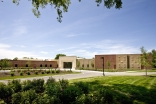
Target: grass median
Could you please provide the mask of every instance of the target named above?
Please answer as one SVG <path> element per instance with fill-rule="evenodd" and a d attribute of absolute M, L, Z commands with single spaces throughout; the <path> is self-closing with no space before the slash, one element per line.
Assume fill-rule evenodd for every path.
<path fill-rule="evenodd" d="M 34 75 L 36 74 L 30 75 L 16 76 L 8 76 L 0 77 L 0 80 L 9 80 L 14 79 L 25 78 L 38 77 L 51 76 L 61 75 L 68 74 L 79 74 L 81 72 L 68 72 L 64 73 L 54 73 L 46 74 L 42 74 Z"/>

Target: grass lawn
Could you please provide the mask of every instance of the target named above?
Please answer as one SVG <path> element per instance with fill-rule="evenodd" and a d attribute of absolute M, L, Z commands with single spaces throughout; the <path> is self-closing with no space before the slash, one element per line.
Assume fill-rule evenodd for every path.
<path fill-rule="evenodd" d="M 116 99 L 123 104 L 156 104 L 156 76 L 152 76 L 154 75 L 150 76 L 146 76 L 148 77 L 142 76 L 111 76 L 99 77 L 95 77 L 79 79 L 70 80 L 69 82 L 72 84 L 72 83 L 80 81 L 88 83 L 90 87 L 90 92 L 94 94 L 97 90 L 103 88 L 111 93 L 114 97 L 114 99 Z"/>
<path fill-rule="evenodd" d="M 13 79 L 22 78 L 35 77 L 48 76 L 60 75 L 67 74 L 79 74 L 81 72 L 67 72 L 65 73 L 58 73 L 60 74 L 54 73 L 46 74 L 42 74 L 34 75 L 36 74 L 31 75 L 27 75 L 19 76 L 8 76 L 0 77 L 0 80 L 6 80 Z"/>
<path fill-rule="evenodd" d="M 141 72 L 145 72 L 145 70 L 144 69 L 138 70 L 140 69 L 104 69 L 105 72 L 118 72 L 131 71 Z M 92 69 L 84 69 L 84 70 L 97 71 L 103 71 L 103 69 L 96 69 L 98 70 Z M 156 72 L 156 69 L 150 69 L 148 70 L 146 71 L 148 72 Z"/>

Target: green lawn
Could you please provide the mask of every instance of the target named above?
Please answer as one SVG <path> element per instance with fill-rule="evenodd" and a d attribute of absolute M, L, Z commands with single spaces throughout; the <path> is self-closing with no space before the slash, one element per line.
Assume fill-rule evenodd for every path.
<path fill-rule="evenodd" d="M 127 104 L 129 101 L 129 104 L 156 104 L 156 76 L 146 76 L 148 77 L 142 76 L 107 76 L 103 77 L 94 77 L 90 78 L 78 79 L 70 80 L 69 82 L 71 83 L 80 81 L 85 82 L 89 84 L 91 93 L 93 93 L 97 91 L 98 89 L 103 88 L 106 90 L 110 91 L 111 93 L 114 97 L 116 99 L 124 104 L 124 102 Z"/>
<path fill-rule="evenodd" d="M 7 80 L 11 79 L 24 78 L 35 77 L 48 76 L 60 75 L 67 74 L 79 74 L 81 72 L 65 72 L 67 73 L 62 73 L 56 74 L 58 73 L 48 74 L 42 74 L 34 75 L 36 74 L 31 75 L 27 75 L 19 76 L 8 76 L 0 77 L 0 80 Z"/>
<path fill-rule="evenodd" d="M 118 72 L 131 71 L 144 72 L 146 71 L 144 70 L 145 69 L 138 70 L 140 69 L 104 69 L 105 72 Z M 96 69 L 98 70 L 92 69 L 84 69 L 84 70 L 97 71 L 103 71 L 103 69 Z M 156 69 L 151 69 L 153 70 L 150 69 L 148 70 L 147 71 L 148 72 L 156 72 Z"/>

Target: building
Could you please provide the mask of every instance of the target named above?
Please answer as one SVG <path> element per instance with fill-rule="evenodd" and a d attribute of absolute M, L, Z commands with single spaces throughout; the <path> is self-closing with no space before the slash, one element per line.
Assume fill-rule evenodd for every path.
<path fill-rule="evenodd" d="M 103 60 L 104 62 L 104 68 L 107 69 L 144 69 L 144 68 L 141 64 L 141 58 L 140 60 L 141 54 L 105 54 L 103 55 L 95 55 L 95 59 L 92 59 L 78 58 L 75 56 L 60 56 L 58 60 L 47 60 L 31 59 L 27 59 L 13 60 L 9 60 L 11 63 L 11 67 L 26 67 L 39 68 L 43 67 L 49 68 L 53 68 L 66 69 L 64 68 L 73 69 L 92 69 L 102 69 L 103 67 Z M 150 69 L 153 67 L 151 66 L 146 67 L 149 69 Z M 152 58 L 152 54 L 149 59 L 150 61 Z M 110 63 L 110 66 L 108 66 L 108 63 Z M 104 59 L 101 58 L 103 57 Z"/>
<path fill-rule="evenodd" d="M 109 68 L 112 69 L 144 69 L 143 65 L 142 67 L 141 64 L 141 58 L 140 60 L 141 54 L 108 54 L 108 55 L 106 54 L 104 55 L 95 55 L 95 69 L 102 69 L 103 67 L 103 62 L 102 57 L 104 57 L 104 68 L 107 69 L 108 69 L 108 65 L 107 66 L 108 61 L 110 63 L 110 67 Z M 148 69 L 150 69 L 153 67 L 149 66 Z M 152 57 L 149 58 L 152 59 Z"/>

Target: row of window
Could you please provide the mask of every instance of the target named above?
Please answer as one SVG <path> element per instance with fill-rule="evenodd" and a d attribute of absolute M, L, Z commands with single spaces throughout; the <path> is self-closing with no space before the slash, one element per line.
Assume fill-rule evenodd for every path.
<path fill-rule="evenodd" d="M 40 67 L 48 67 L 48 65 L 46 64 L 44 65 L 40 64 Z M 27 65 L 26 63 L 25 67 L 29 67 L 28 63 Z M 18 64 L 15 64 L 15 67 L 18 67 Z M 52 65 L 51 63 L 49 67 L 52 67 Z"/>
<path fill-rule="evenodd" d="M 84 64 L 82 64 L 82 67 L 84 67 Z M 89 67 L 89 64 L 87 64 L 87 67 Z"/>

